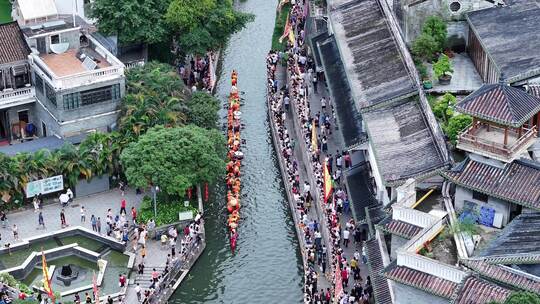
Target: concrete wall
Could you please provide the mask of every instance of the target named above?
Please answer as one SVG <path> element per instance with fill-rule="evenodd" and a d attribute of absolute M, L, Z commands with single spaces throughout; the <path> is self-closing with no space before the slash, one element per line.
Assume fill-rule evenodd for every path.
<path fill-rule="evenodd" d="M 397 256 L 397 250 L 404 246 L 409 240 L 400 236 L 393 234 L 391 236 L 390 255 L 391 261 L 396 260 Z"/>
<path fill-rule="evenodd" d="M 79 180 L 74 190 L 76 197 L 79 197 L 93 194 L 98 193 L 109 190 L 109 174 L 105 174 L 101 176 L 95 176 L 89 181 L 83 180 Z"/>
<path fill-rule="evenodd" d="M 419 289 L 412 287 L 393 281 L 393 289 L 395 297 L 395 304 L 417 304 L 421 303 L 438 304 L 445 304 L 450 303 L 450 300 L 430 294 Z"/>
<path fill-rule="evenodd" d="M 473 199 L 473 192 L 470 190 L 456 185 L 455 198 L 455 203 L 456 211 L 462 211 L 464 206 L 464 201 L 468 201 L 476 204 L 479 208 L 483 206 L 495 209 L 496 213 L 503 213 L 503 226 L 507 224 L 509 220 L 511 209 L 512 204 L 508 202 L 489 196 L 487 203 Z"/>
<path fill-rule="evenodd" d="M 376 186 L 377 186 L 376 197 L 382 201 L 384 205 L 389 204 L 390 200 L 382 179 L 375 157 L 373 148 L 370 141 L 368 143 L 368 149 L 366 152 L 368 157 L 366 157 L 370 164 L 371 168 L 371 173 L 375 180 Z"/>
<path fill-rule="evenodd" d="M 448 27 L 448 37 L 455 36 L 463 37 L 466 39 L 467 36 L 458 31 L 464 28 L 462 25 L 458 26 L 452 25 L 453 22 L 463 23 L 465 19 L 465 13 L 483 8 L 494 6 L 490 2 L 483 0 L 429 0 L 410 6 L 404 4 L 406 1 L 401 0 L 402 27 L 402 31 L 406 42 L 410 43 L 420 34 L 422 25 L 428 16 L 437 15 L 450 23 Z M 454 12 L 450 10 L 450 5 L 453 3 L 459 3 L 460 10 Z"/>
<path fill-rule="evenodd" d="M 56 92 L 56 106 L 49 102 L 45 96 L 36 89 L 36 97 L 41 103 L 36 106 L 37 117 L 40 121 L 37 126 L 41 133 L 41 121 L 44 121 L 47 127 L 47 131 L 48 135 L 56 134 L 62 137 L 68 137 L 93 130 L 107 132 L 107 128 L 116 122 L 118 114 L 116 112 L 119 107 L 121 98 L 118 100 L 107 101 L 81 107 L 74 109 L 64 110 L 63 105 L 63 96 L 71 93 L 93 89 L 116 84 L 120 84 L 120 95 L 122 98 L 125 94 L 125 79 L 124 77 L 108 82 L 102 82 L 67 90 Z"/>

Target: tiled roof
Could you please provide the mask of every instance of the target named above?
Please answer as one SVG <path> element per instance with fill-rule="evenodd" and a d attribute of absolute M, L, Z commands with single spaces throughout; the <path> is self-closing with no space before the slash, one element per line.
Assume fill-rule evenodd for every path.
<path fill-rule="evenodd" d="M 433 175 L 439 170 L 446 166 L 443 156 L 434 139 L 419 102 L 414 98 L 410 98 L 386 106 L 364 112 L 363 116 L 374 152 L 377 165 L 386 186 L 394 186 L 402 183 L 409 178 L 421 179 L 429 175 Z"/>
<path fill-rule="evenodd" d="M 483 47 L 497 67 L 497 70 L 504 74 L 504 78 L 509 82 L 514 82 L 540 74 L 540 35 L 538 31 L 540 27 L 540 8 L 537 0 L 528 0 L 510 1 L 504 0 L 508 5 L 473 11 L 468 13 L 467 16 L 472 31 L 477 35 L 481 42 Z"/>
<path fill-rule="evenodd" d="M 335 37 L 349 81 L 353 97 L 356 102 L 358 109 L 369 107 L 403 97 L 417 94 L 417 88 L 406 67 L 392 33 L 387 23 L 384 13 L 377 0 L 340 0 L 331 2 L 329 15 Z"/>
<path fill-rule="evenodd" d="M 520 89 L 503 84 L 486 84 L 468 96 L 456 105 L 456 109 L 460 112 L 485 120 L 505 125 L 516 127 L 520 126 L 533 116 L 540 111 L 540 99 Z"/>
<path fill-rule="evenodd" d="M 398 235 L 408 239 L 410 239 L 417 234 L 422 230 L 422 228 L 409 223 L 397 220 L 391 220 L 381 225 L 382 229 L 390 233 Z"/>
<path fill-rule="evenodd" d="M 0 64 L 4 64 L 24 60 L 26 60 L 28 55 L 30 54 L 30 50 L 16 21 L 4 24 L 0 24 Z"/>
<path fill-rule="evenodd" d="M 397 266 L 386 272 L 385 276 L 389 279 L 396 281 L 400 283 L 414 287 L 435 295 L 449 299 L 451 298 L 455 290 L 458 286 L 458 284 L 454 282 L 445 279 L 403 266 Z"/>
<path fill-rule="evenodd" d="M 538 98 L 540 98 L 540 85 L 530 85 L 527 92 L 532 95 Z"/>
<path fill-rule="evenodd" d="M 469 276 L 465 281 L 459 293 L 457 299 L 453 302 L 456 304 L 485 304 L 491 301 L 504 302 L 509 295 L 510 295 L 511 291 L 507 289 L 489 282 L 485 280 L 478 278 L 474 276 Z"/>
<path fill-rule="evenodd" d="M 372 239 L 365 242 L 366 250 L 368 261 L 369 271 L 372 281 L 375 300 L 376 304 L 392 304 L 389 285 L 387 279 L 383 276 L 382 272 L 384 267 L 381 254 L 378 243 L 377 239 Z"/>
<path fill-rule="evenodd" d="M 479 259 L 477 260 L 464 260 L 461 262 L 473 270 L 477 272 L 482 276 L 501 283 L 507 284 L 520 289 L 537 293 L 540 293 L 540 280 L 534 280 L 529 276 L 523 275 L 508 268 L 503 266 L 490 264 Z"/>
<path fill-rule="evenodd" d="M 525 160 L 516 160 L 511 163 L 505 165 L 504 168 L 494 166 L 481 162 L 470 159 L 466 159 L 463 163 L 457 166 L 459 170 L 451 170 L 442 174 L 453 182 L 463 187 L 487 194 L 500 199 L 513 202 L 534 209 L 540 210 L 540 164 L 536 162 Z"/>
<path fill-rule="evenodd" d="M 540 211 L 533 213 L 523 213 L 512 220 L 493 241 L 491 241 L 485 249 L 481 251 L 480 256 L 485 257 L 490 263 L 492 259 L 498 263 L 511 264 L 522 264 L 518 261 L 524 258 L 523 262 L 528 263 L 532 259 L 536 262 L 537 258 L 540 254 Z M 511 263 L 503 263 L 506 259 Z"/>

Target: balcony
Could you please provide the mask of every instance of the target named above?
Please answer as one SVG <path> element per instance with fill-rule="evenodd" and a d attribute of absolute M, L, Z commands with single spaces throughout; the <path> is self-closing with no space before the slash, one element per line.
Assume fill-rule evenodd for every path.
<path fill-rule="evenodd" d="M 62 90 L 120 78 L 124 76 L 124 65 L 113 55 L 107 50 L 99 44 L 100 43 L 89 35 L 85 36 L 88 41 L 86 45 L 82 45 L 77 49 L 70 49 L 63 53 L 59 54 L 52 53 L 48 54 L 30 54 L 30 60 L 31 65 L 45 79 L 57 90 Z M 86 69 L 82 64 L 81 53 L 92 59 L 96 63 L 96 67 L 91 70 Z"/>
<path fill-rule="evenodd" d="M 459 135 L 457 144 L 457 148 L 463 150 L 506 162 L 510 162 L 517 158 L 533 144 L 537 136 L 537 127 L 533 126 L 529 128 L 522 127 L 517 129 L 509 128 L 507 129 L 492 125 L 480 122 L 476 122 Z"/>
<path fill-rule="evenodd" d="M 0 92 L 0 109 L 28 103 L 34 102 L 34 87 L 24 87 L 24 88 L 4 90 L 5 91 Z"/>

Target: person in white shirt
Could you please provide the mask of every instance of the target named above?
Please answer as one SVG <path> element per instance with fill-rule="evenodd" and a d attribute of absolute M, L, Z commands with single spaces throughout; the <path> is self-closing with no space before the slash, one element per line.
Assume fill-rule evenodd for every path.
<path fill-rule="evenodd" d="M 344 229 L 343 232 L 343 243 L 346 248 L 347 248 L 349 243 L 350 231 L 348 229 Z"/>

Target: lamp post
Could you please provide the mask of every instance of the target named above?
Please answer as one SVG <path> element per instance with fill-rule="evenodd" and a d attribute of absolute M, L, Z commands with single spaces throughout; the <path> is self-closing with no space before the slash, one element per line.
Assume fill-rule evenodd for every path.
<path fill-rule="evenodd" d="M 156 195 L 160 190 L 158 186 L 151 185 L 151 190 L 153 195 L 154 213 L 155 220 L 157 220 L 157 208 Z"/>

